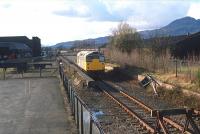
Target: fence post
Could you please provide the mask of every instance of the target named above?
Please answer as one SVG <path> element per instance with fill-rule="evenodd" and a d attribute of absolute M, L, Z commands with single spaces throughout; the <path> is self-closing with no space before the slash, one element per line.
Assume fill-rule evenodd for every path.
<path fill-rule="evenodd" d="M 175 59 L 175 62 L 176 66 L 175 64 L 176 68 L 175 70 L 176 74 L 176 78 L 177 76 L 177 59 Z"/>
<path fill-rule="evenodd" d="M 22 79 L 23 77 L 23 69 L 21 73 Z"/>
<path fill-rule="evenodd" d="M 39 70 L 40 74 L 40 78 L 42 75 L 42 73 L 41 75 L 42 71 L 41 65 L 40 64 Z"/>
<path fill-rule="evenodd" d="M 3 68 L 3 78 L 5 81 L 6 73 L 6 68 Z"/>

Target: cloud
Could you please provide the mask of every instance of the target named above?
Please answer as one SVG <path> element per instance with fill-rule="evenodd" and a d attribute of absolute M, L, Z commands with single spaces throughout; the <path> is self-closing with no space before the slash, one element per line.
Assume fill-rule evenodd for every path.
<path fill-rule="evenodd" d="M 106 5 L 101 1 L 95 0 L 94 1 L 88 0 L 83 1 L 77 0 L 74 1 L 69 4 L 72 5 L 70 7 L 70 8 L 63 10 L 59 10 L 54 12 L 55 14 L 68 17 L 84 17 L 88 19 L 88 21 L 121 21 L 125 19 L 125 16 L 123 16 L 119 14 L 117 15 L 116 13 L 112 12 L 110 12 Z M 65 2 L 66 6 L 70 2 L 66 3 Z"/>
<path fill-rule="evenodd" d="M 139 1 L 133 1 L 127 0 L 129 1 L 123 1 L 123 2 L 119 0 L 115 2 L 109 1 L 104 0 L 104 2 L 107 6 L 110 11 L 115 13 L 115 15 L 120 15 L 125 17 L 124 21 L 127 21 L 134 26 L 139 29 L 149 29 L 158 28 L 165 25 L 178 18 L 184 17 L 186 14 L 190 4 L 186 1 L 147 1 L 143 0 Z"/>
<path fill-rule="evenodd" d="M 146 0 L 86 0 L 22 0 L 1 0 L 0 7 L 0 17 L 1 15 L 0 30 L 1 28 L 0 36 L 21 35 L 25 35 L 29 37 L 34 36 L 40 36 L 42 43 L 48 45 L 48 44 L 52 45 L 56 43 L 64 41 L 91 38 L 108 35 L 111 33 L 111 29 L 115 28 L 122 21 L 126 21 L 132 26 L 139 30 L 159 28 L 178 18 L 186 16 L 187 14 L 195 16 L 195 11 L 200 8 L 194 6 L 195 2 L 192 3 L 187 1 L 173 0 L 164 0 L 160 1 L 156 0 L 150 2 Z M 196 17 L 198 14 L 196 11 Z"/>
<path fill-rule="evenodd" d="M 200 2 L 196 3 L 193 3 L 191 4 L 189 9 L 187 13 L 187 15 L 193 17 L 197 19 L 200 19 Z"/>
<path fill-rule="evenodd" d="M 11 7 L 11 4 L 4 0 L 1 0 L 0 4 L 0 8 L 7 8 Z"/>
<path fill-rule="evenodd" d="M 63 16 L 72 17 L 87 17 L 89 14 L 89 7 L 84 4 L 80 1 L 66 1 L 68 2 L 63 2 L 64 8 L 62 9 L 59 8 L 58 10 L 52 12 L 54 13 L 54 14 Z"/>
<path fill-rule="evenodd" d="M 10 8 L 11 6 L 11 4 L 3 4 L 2 7 L 5 8 Z"/>
<path fill-rule="evenodd" d="M 117 0 L 97 0 L 93 1 L 89 0 L 80 1 L 80 0 L 76 1 L 76 0 L 71 3 L 71 5 L 70 10 L 62 10 L 55 12 L 58 15 L 69 17 L 82 17 L 88 19 L 88 21 L 108 21 L 115 22 L 126 21 L 134 26 L 137 26 L 138 29 L 148 29 L 148 27 L 151 29 L 165 25 L 177 18 L 179 18 L 184 17 L 187 13 L 190 3 L 187 1 L 182 1 L 178 0 L 172 1 L 149 1 L 143 0 L 139 1 L 135 0 L 123 0 L 125 1 Z M 79 7 L 84 7 L 82 11 L 78 11 Z M 79 3 L 78 7 L 77 3 Z"/>

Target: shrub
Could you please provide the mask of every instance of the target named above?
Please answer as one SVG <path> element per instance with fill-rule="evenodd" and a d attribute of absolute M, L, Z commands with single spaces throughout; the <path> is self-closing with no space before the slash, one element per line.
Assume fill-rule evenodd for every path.
<path fill-rule="evenodd" d="M 197 81 L 199 88 L 200 86 L 200 68 L 197 72 Z"/>

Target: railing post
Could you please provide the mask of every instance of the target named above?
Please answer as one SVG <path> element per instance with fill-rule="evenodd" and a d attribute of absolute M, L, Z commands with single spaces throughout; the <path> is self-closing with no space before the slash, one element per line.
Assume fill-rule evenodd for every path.
<path fill-rule="evenodd" d="M 41 75 L 42 71 L 41 64 L 39 67 L 40 74 L 40 78 L 42 74 Z"/>
<path fill-rule="evenodd" d="M 6 68 L 3 68 L 3 78 L 5 81 L 6 73 Z"/>
<path fill-rule="evenodd" d="M 93 121 L 91 115 L 90 117 L 90 134 L 92 134 L 92 125 Z"/>

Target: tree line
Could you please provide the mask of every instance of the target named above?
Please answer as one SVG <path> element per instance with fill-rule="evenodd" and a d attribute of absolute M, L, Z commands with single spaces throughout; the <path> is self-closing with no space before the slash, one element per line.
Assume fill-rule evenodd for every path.
<path fill-rule="evenodd" d="M 112 36 L 110 37 L 110 41 L 108 45 L 106 46 L 110 49 L 116 49 L 123 53 L 125 53 L 130 54 L 133 50 L 138 49 L 147 49 L 152 52 L 154 56 L 159 56 L 165 54 L 166 52 L 170 52 L 170 57 L 173 58 L 180 58 L 178 59 L 188 58 L 192 56 L 196 56 L 198 57 L 200 52 L 200 48 L 198 43 L 200 40 L 200 35 L 199 38 L 189 38 L 186 36 L 166 36 L 160 37 L 159 35 L 157 36 L 152 36 L 152 38 L 146 39 L 142 39 L 140 35 L 135 28 L 131 27 L 128 23 L 123 22 L 119 24 L 117 28 L 112 31 Z"/>

